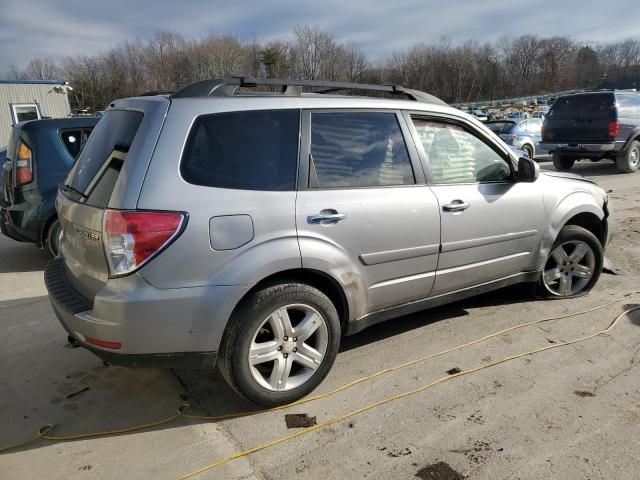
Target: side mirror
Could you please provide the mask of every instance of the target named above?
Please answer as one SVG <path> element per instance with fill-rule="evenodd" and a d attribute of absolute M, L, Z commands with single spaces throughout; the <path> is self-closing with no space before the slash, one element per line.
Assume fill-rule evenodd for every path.
<path fill-rule="evenodd" d="M 539 176 L 540 169 L 539 165 L 535 161 L 530 158 L 524 157 L 520 157 L 518 161 L 517 180 L 520 182 L 532 182 L 536 181 Z"/>

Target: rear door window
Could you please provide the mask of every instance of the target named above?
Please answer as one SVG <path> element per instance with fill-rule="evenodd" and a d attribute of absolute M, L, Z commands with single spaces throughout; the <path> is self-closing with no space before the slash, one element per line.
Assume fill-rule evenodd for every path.
<path fill-rule="evenodd" d="M 90 197 L 86 202 L 98 206 L 103 206 L 106 198 L 107 203 L 119 172 L 135 137 L 143 117 L 143 113 L 134 111 L 112 110 L 106 112 L 95 128 L 81 152 L 65 183 L 74 190 Z M 92 202 L 91 197 L 96 197 Z"/>
<path fill-rule="evenodd" d="M 295 189 L 299 136 L 299 110 L 265 110 L 263 111 L 245 111 L 204 115 L 197 118 L 189 135 L 181 164 L 181 173 L 185 181 L 193 184 L 211 187 L 269 191 L 287 191 Z"/>
<path fill-rule="evenodd" d="M 322 113 L 318 112 L 311 115 L 311 161 L 310 188 L 342 188 L 394 186 L 415 184 L 415 179 L 406 144 L 396 114 L 391 112 L 362 112 Z"/>

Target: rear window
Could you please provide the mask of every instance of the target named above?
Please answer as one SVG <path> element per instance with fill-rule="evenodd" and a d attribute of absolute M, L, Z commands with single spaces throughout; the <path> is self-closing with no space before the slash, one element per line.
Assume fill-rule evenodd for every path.
<path fill-rule="evenodd" d="M 502 134 L 509 133 L 514 126 L 515 126 L 515 122 L 492 122 L 484 124 L 492 131 L 497 134 Z"/>
<path fill-rule="evenodd" d="M 143 117 L 141 112 L 113 110 L 105 113 L 101 120 L 97 124 L 69 174 L 65 183 L 77 191 L 91 197 L 93 190 L 97 190 L 100 198 L 96 198 L 96 205 L 104 203 L 104 195 L 110 194 L 118 174 L 136 134 Z"/>
<path fill-rule="evenodd" d="M 613 116 L 614 107 L 613 96 L 611 93 L 600 93 L 598 94 L 585 94 L 562 97 L 555 102 L 548 116 L 555 119 L 607 119 Z"/>
<path fill-rule="evenodd" d="M 196 120 L 189 135 L 181 164 L 181 174 L 186 181 L 193 184 L 212 187 L 269 191 L 286 191 L 295 190 L 299 136 L 299 110 L 266 110 L 223 113 L 199 116 Z"/>

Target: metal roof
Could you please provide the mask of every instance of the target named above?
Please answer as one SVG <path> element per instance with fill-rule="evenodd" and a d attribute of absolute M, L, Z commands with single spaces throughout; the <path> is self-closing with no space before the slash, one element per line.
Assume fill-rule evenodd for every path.
<path fill-rule="evenodd" d="M 0 80 L 0 84 L 43 84 L 60 85 L 64 85 L 66 81 L 60 80 Z"/>

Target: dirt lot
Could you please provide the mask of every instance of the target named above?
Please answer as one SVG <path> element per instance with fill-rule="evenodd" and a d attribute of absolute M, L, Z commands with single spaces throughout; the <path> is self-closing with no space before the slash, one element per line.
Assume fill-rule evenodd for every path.
<path fill-rule="evenodd" d="M 640 313 L 622 321 L 610 335 L 516 360 L 455 379 L 200 474 L 194 478 L 248 479 L 418 478 L 427 479 L 635 479 L 640 477 Z M 117 428 L 170 416 L 178 404 L 189 400 L 195 412 L 217 415 L 255 408 L 239 400 L 214 373 L 107 368 L 87 351 L 65 347 L 67 341 L 50 308 L 41 277 L 47 256 L 30 246 L 0 238 L 0 445 L 29 437 L 43 424 L 55 423 L 57 435 Z M 615 315 L 640 303 L 640 294 L 600 311 L 517 330 L 479 344 L 365 382 L 336 395 L 287 410 L 241 417 L 219 423 L 185 419 L 140 432 L 60 443 L 39 441 L 0 455 L 0 479 L 45 479 L 173 478 L 237 452 L 291 432 L 284 422 L 285 413 L 307 413 L 321 422 L 367 404 L 431 382 L 455 367 L 466 370 L 518 353 L 577 338 L 605 328 Z M 546 302 L 532 301 L 517 287 L 381 324 L 346 340 L 330 376 L 318 390 L 324 392 L 369 373 L 460 344 L 516 324 L 595 306 L 640 288 L 640 190 L 640 175 L 617 175 L 612 165 L 581 162 L 574 169 L 611 190 L 614 238 L 607 255 L 625 275 L 603 275 L 596 289 L 584 299 Z"/>

